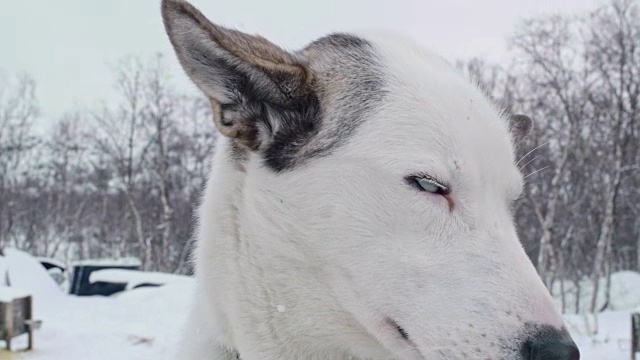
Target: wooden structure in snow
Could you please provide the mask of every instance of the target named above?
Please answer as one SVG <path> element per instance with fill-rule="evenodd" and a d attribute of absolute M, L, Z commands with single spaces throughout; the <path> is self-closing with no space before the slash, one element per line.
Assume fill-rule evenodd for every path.
<path fill-rule="evenodd" d="M 27 350 L 33 349 L 33 331 L 42 323 L 33 319 L 32 296 L 19 290 L 9 287 L 0 287 L 0 338 L 5 341 L 7 350 L 11 351 L 11 342 L 14 337 L 25 334 L 28 334 L 28 341 Z"/>

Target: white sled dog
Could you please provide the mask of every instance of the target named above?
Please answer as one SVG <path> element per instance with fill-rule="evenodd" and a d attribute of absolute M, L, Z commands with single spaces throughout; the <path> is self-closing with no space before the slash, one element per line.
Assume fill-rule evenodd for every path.
<path fill-rule="evenodd" d="M 505 114 L 494 106 L 477 87 L 440 58 L 401 36 L 335 33 L 320 39 L 298 51 L 288 52 L 265 39 L 215 25 L 189 3 L 179 0 L 162 0 L 162 13 L 166 31 L 184 70 L 211 103 L 215 125 L 220 134 L 199 214 L 198 243 L 194 256 L 197 286 L 193 305 L 184 332 L 178 358 L 189 360 L 423 359 L 578 360 L 580 355 L 549 295 L 518 240 L 510 206 L 522 191 L 523 181 L 514 160 L 514 144 L 531 129 L 531 120 L 525 116 Z"/>

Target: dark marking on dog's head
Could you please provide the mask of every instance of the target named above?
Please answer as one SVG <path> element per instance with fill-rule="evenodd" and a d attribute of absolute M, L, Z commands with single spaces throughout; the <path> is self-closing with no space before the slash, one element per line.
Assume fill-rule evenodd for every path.
<path fill-rule="evenodd" d="M 260 152 L 267 166 L 275 171 L 290 169 L 310 158 L 330 153 L 331 149 L 343 143 L 364 120 L 374 104 L 382 98 L 383 79 L 380 65 L 372 46 L 366 40 L 348 34 L 334 34 L 318 40 L 296 53 L 290 53 L 259 36 L 250 35 L 213 24 L 193 6 L 182 0 L 162 0 L 162 12 L 166 30 L 182 66 L 193 81 L 210 99 L 216 126 L 219 132 L 233 140 L 233 158 L 239 161 L 246 160 L 248 151 Z"/>
<path fill-rule="evenodd" d="M 316 76 L 322 105 L 328 109 L 324 115 L 324 125 L 318 140 L 326 145 L 311 148 L 309 152 L 315 156 L 328 153 L 351 137 L 356 128 L 365 121 L 385 95 L 385 80 L 382 61 L 371 43 L 364 39 L 353 35 L 337 33 L 322 38 L 312 43 L 300 52 Z"/>
<path fill-rule="evenodd" d="M 310 102 L 303 105 L 302 109 L 306 109 L 308 113 L 316 114 L 315 121 L 309 122 L 292 121 L 287 123 L 294 126 L 285 127 L 274 140 L 273 145 L 265 153 L 265 160 L 272 169 L 289 169 L 309 159 L 330 154 L 332 150 L 345 142 L 373 109 L 373 105 L 382 100 L 384 80 L 379 60 L 372 45 L 366 40 L 350 34 L 336 33 L 317 40 L 295 54 L 305 65 L 314 78 L 314 92 L 318 98 L 316 103 Z"/>

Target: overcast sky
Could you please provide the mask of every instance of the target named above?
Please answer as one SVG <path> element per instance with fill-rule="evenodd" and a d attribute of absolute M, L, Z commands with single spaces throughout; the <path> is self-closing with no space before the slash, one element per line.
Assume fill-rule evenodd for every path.
<path fill-rule="evenodd" d="M 163 29 L 159 11 L 159 0 L 4 0 L 0 12 L 0 81 L 21 72 L 29 73 L 37 82 L 37 93 L 43 117 L 43 125 L 60 116 L 75 105 L 91 106 L 101 100 L 109 101 L 115 97 L 109 64 L 127 55 L 148 57 L 159 51 L 169 55 L 170 65 L 179 86 L 189 86 L 174 57 Z M 387 28 L 407 34 L 451 60 L 480 55 L 499 62 L 506 57 L 506 38 L 523 18 L 552 13 L 574 14 L 595 8 L 607 0 L 320 0 L 316 1 L 294 0 L 192 0 L 193 4 L 200 8 L 212 21 L 252 33 L 258 33 L 287 48 L 295 49 L 316 38 L 330 32 L 366 28 Z"/>

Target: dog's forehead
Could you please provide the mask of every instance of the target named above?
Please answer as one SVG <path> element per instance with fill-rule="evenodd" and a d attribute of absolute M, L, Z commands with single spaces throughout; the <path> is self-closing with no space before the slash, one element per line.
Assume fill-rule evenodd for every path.
<path fill-rule="evenodd" d="M 498 166 L 496 172 L 504 171 L 506 165 L 513 171 L 513 149 L 505 121 L 480 90 L 443 59 L 419 46 L 410 39 L 393 34 L 368 32 L 355 34 L 333 34 L 315 41 L 297 53 L 312 71 L 322 110 L 318 131 L 296 154 L 299 163 L 315 157 L 321 157 L 339 152 L 375 157 L 385 163 L 393 163 L 406 167 L 430 167 L 445 162 L 449 168 L 462 166 L 466 163 L 488 162 L 483 171 L 492 171 L 490 166 Z"/>
<path fill-rule="evenodd" d="M 479 88 L 442 58 L 426 50 L 407 38 L 393 34 L 371 33 L 360 36 L 371 45 L 375 60 L 374 65 L 381 79 L 381 86 L 376 90 L 380 97 L 366 118 L 362 136 L 370 138 L 379 147 L 384 147 L 389 156 L 424 158 L 425 154 L 457 162 L 487 160 L 502 166 L 513 162 L 513 148 L 505 119 Z M 389 154 L 391 148 L 403 154 Z M 343 92 L 342 97 L 348 99 L 351 94 Z M 356 108 L 360 102 L 352 102 Z M 350 121 L 342 117 L 341 121 Z"/>

